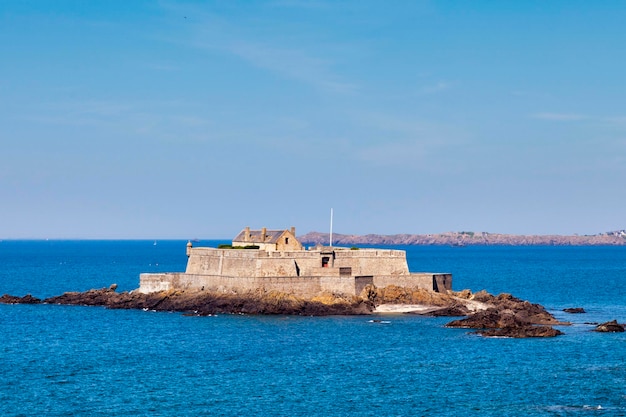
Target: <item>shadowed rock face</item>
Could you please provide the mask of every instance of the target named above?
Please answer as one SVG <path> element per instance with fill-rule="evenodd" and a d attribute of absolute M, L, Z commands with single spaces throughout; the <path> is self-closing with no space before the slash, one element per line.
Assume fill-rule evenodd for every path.
<path fill-rule="evenodd" d="M 5 294 L 0 297 L 0 303 L 5 304 L 37 304 L 41 303 L 41 299 L 31 296 L 33 295 L 28 294 L 22 297 L 13 296 L 11 295 Z"/>
<path fill-rule="evenodd" d="M 612 321 L 600 324 L 594 329 L 597 332 L 624 332 L 625 330 L 625 326 L 621 324 L 620 324 L 615 320 Z"/>
<path fill-rule="evenodd" d="M 474 298 L 489 305 L 487 309 L 479 311 L 463 319 L 453 321 L 447 324 L 448 327 L 477 329 L 477 333 L 485 336 L 496 337 L 512 337 L 516 338 L 529 337 L 553 337 L 563 333 L 555 329 L 550 326 L 567 324 L 558 321 L 540 305 L 530 303 L 507 294 L 502 294 L 495 296 L 483 292 L 475 294 Z"/>
<path fill-rule="evenodd" d="M 583 314 L 587 312 L 583 309 L 585 308 L 575 307 L 577 308 L 567 308 L 563 309 L 564 312 L 572 314 Z"/>
<path fill-rule="evenodd" d="M 174 311 L 205 315 L 229 313 L 258 314 L 311 315 L 358 315 L 371 313 L 373 306 L 368 302 L 356 297 L 341 297 L 328 295 L 326 299 L 321 300 L 317 299 L 306 300 L 291 295 L 278 292 L 252 292 L 244 294 L 224 294 L 205 291 L 186 291 L 176 290 L 145 294 L 134 292 L 127 292 L 117 293 L 110 289 L 99 289 L 81 293 L 77 292 L 68 292 L 56 297 L 46 298 L 43 302 L 51 304 L 59 304 L 101 306 L 114 309 L 144 309 L 158 311 Z"/>
<path fill-rule="evenodd" d="M 456 304 L 434 310 L 419 314 L 423 316 L 436 317 L 457 317 L 466 316 L 470 314 L 470 310 L 465 306 L 461 304 Z"/>
<path fill-rule="evenodd" d="M 482 302 L 488 306 L 486 310 L 479 311 L 464 319 L 455 321 L 448 324 L 449 327 L 482 328 L 501 328 L 509 326 L 516 326 L 526 323 L 536 325 L 555 325 L 564 324 L 555 319 L 543 306 L 525 301 L 506 293 L 495 296 L 482 291 L 475 294 L 473 299 Z"/>
<path fill-rule="evenodd" d="M 541 337 L 553 337 L 564 334 L 560 331 L 550 326 L 540 326 L 526 325 L 522 326 L 506 327 L 497 329 L 479 330 L 477 333 L 487 337 L 503 337 L 518 338 Z"/>

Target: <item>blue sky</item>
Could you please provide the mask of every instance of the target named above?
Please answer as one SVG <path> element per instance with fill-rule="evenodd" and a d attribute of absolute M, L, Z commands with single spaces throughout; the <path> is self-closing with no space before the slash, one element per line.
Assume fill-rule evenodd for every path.
<path fill-rule="evenodd" d="M 590 234 L 626 228 L 626 75 L 626 4 L 622 1 L 298 1 L 135 1 L 3 0 L 0 9 L 0 238 L 231 238 L 245 226 L 277 228 L 297 227 L 298 233 L 328 230 L 330 207 L 334 208 L 334 232 L 351 234 L 433 233 L 465 230 L 525 234 Z"/>

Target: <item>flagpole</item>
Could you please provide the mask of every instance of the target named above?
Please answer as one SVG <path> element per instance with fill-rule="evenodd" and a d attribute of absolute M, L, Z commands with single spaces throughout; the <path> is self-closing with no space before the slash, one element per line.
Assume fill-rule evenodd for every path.
<path fill-rule="evenodd" d="M 332 244 L 333 240 L 333 208 L 331 208 L 330 211 L 330 247 L 332 247 L 333 243 Z"/>

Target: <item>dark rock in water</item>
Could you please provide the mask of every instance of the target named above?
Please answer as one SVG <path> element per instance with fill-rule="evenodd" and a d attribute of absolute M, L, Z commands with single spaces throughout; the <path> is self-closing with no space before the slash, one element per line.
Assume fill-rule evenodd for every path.
<path fill-rule="evenodd" d="M 61 295 L 48 298 L 43 300 L 44 303 L 49 304 L 80 305 L 95 306 L 105 306 L 109 307 L 116 304 L 125 298 L 125 293 L 118 294 L 108 288 L 101 288 L 103 289 L 96 290 L 92 289 L 85 292 L 66 292 Z"/>
<path fill-rule="evenodd" d="M 497 329 L 479 330 L 478 333 L 486 337 L 506 337 L 517 338 L 540 337 L 555 337 L 564 333 L 550 326 L 520 325 L 522 326 L 511 326 Z"/>
<path fill-rule="evenodd" d="M 527 302 L 521 302 L 518 306 L 506 305 L 497 305 L 484 310 L 478 311 L 464 319 L 456 320 L 447 324 L 448 327 L 455 327 L 481 329 L 498 328 L 503 328 L 509 326 L 520 326 L 528 324 L 545 325 L 558 325 L 567 324 L 558 321 L 542 307 L 536 304 L 531 304 Z"/>
<path fill-rule="evenodd" d="M 22 297 L 13 296 L 11 295 L 5 294 L 0 297 L 0 303 L 7 304 L 37 304 L 42 303 L 40 299 L 32 296 L 30 293 Z"/>
<path fill-rule="evenodd" d="M 603 323 L 598 325 L 595 329 L 596 332 L 624 332 L 625 330 L 625 326 L 621 324 L 620 324 L 616 322 L 618 321 L 614 320 L 609 322 Z"/>
<path fill-rule="evenodd" d="M 276 292 L 253 292 L 242 294 L 228 294 L 205 291 L 191 291 L 175 290 L 145 294 L 137 292 L 123 292 L 119 293 L 107 288 L 96 290 L 91 290 L 84 292 L 69 292 L 58 296 L 45 299 L 43 303 L 54 304 L 101 306 L 113 309 L 139 309 L 159 311 L 175 311 L 203 316 L 221 313 L 305 315 L 353 315 L 370 314 L 373 308 L 371 303 L 356 297 L 347 297 L 343 298 L 329 295 L 325 298 L 320 300 L 306 300 L 288 294 Z"/>
<path fill-rule="evenodd" d="M 478 311 L 463 319 L 451 321 L 446 327 L 466 328 L 477 329 L 477 333 L 491 337 L 513 337 L 517 338 L 528 337 L 553 337 L 563 333 L 554 329 L 550 325 L 569 324 L 559 322 L 543 307 L 537 304 L 533 304 L 514 297 L 509 294 L 501 294 L 497 297 L 484 293 L 479 294 L 481 302 L 487 303 L 492 307 Z"/>
<path fill-rule="evenodd" d="M 524 325 L 531 324 L 528 320 L 523 320 L 515 315 L 512 311 L 501 311 L 494 308 L 489 308 L 489 309 L 477 312 L 466 318 L 452 321 L 445 326 L 450 327 L 466 328 L 479 329 L 498 329 L 508 327 L 519 327 Z"/>
<path fill-rule="evenodd" d="M 587 312 L 583 309 L 585 308 L 575 307 L 577 308 L 566 308 L 561 311 L 563 311 L 567 313 L 574 314 L 580 314 L 585 313 Z"/>

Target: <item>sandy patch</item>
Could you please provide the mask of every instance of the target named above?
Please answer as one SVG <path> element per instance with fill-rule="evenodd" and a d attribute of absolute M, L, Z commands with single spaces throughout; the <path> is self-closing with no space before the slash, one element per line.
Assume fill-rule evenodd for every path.
<path fill-rule="evenodd" d="M 440 307 L 435 307 L 427 305 L 411 304 L 383 304 L 376 307 L 373 312 L 376 313 L 425 313 L 439 309 Z"/>

